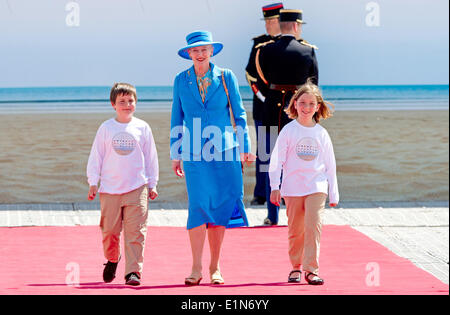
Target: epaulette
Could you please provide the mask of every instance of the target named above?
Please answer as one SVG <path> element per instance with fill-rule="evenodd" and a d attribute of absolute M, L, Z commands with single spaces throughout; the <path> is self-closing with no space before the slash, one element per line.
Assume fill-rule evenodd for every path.
<path fill-rule="evenodd" d="M 254 40 L 255 40 L 263 38 L 265 36 L 267 36 L 267 34 L 262 34 L 258 36 L 257 36 L 251 39 Z"/>
<path fill-rule="evenodd" d="M 270 43 L 274 43 L 276 41 L 272 40 L 270 40 L 259 44 L 255 46 L 255 50 L 256 49 L 260 48 Z"/>
<path fill-rule="evenodd" d="M 257 81 L 257 77 L 256 79 L 253 75 L 252 77 L 246 70 L 246 78 L 250 86 L 251 85 L 253 84 L 251 83 L 256 83 Z"/>
<path fill-rule="evenodd" d="M 311 48 L 316 49 L 318 49 L 318 47 L 314 45 L 307 42 L 307 41 L 303 39 L 302 38 L 299 42 L 304 45 Z"/>

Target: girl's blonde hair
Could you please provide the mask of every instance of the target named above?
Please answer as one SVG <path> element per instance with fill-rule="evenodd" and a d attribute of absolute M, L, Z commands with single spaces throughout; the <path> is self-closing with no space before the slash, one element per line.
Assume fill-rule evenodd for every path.
<path fill-rule="evenodd" d="M 319 110 L 314 114 L 313 118 L 317 124 L 321 119 L 326 119 L 332 116 L 332 114 L 334 111 L 334 105 L 329 102 L 324 100 L 320 90 L 316 84 L 312 83 L 311 79 L 308 79 L 306 83 L 300 87 L 291 99 L 288 108 L 284 109 L 290 119 L 295 119 L 298 117 L 298 113 L 296 109 L 295 104 L 302 95 L 306 93 L 314 95 L 316 98 L 318 105 L 320 105 Z"/>

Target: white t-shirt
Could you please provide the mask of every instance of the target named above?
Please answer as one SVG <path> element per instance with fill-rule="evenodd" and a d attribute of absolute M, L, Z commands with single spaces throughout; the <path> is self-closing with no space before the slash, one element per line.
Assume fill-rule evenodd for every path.
<path fill-rule="evenodd" d="M 339 197 L 336 173 L 336 165 L 334 152 L 331 140 L 327 131 L 317 123 L 314 127 L 304 127 L 297 120 L 293 120 L 282 129 L 278 137 L 274 148 L 271 155 L 271 159 L 269 169 L 270 185 L 272 190 L 279 190 L 281 173 L 283 172 L 281 191 L 281 196 L 304 196 L 319 192 L 329 194 L 329 203 L 339 203 Z"/>
<path fill-rule="evenodd" d="M 108 120 L 102 123 L 98 130 L 92 147 L 87 166 L 87 174 L 89 186 L 97 185 L 100 180 L 99 192 L 111 194 L 121 194 L 129 192 L 147 184 L 149 188 L 156 187 L 159 175 L 158 158 L 155 144 L 150 127 L 146 122 L 140 119 L 133 117 L 129 123 L 120 123 L 114 118 Z"/>

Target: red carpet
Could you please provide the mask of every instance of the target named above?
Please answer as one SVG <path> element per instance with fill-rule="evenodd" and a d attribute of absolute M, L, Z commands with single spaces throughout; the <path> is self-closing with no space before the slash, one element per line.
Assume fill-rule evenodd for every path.
<path fill-rule="evenodd" d="M 99 227 L 84 227 L 40 227 L 0 228 L 0 294 L 165 294 L 188 295 L 212 294 L 225 295 L 282 295 L 329 294 L 449 294 L 449 287 L 434 277 L 348 226 L 325 226 L 323 231 L 321 255 L 321 275 L 325 280 L 325 285 L 316 287 L 304 284 L 303 278 L 300 285 L 286 283 L 290 267 L 287 252 L 287 227 L 245 228 L 227 230 L 222 256 L 221 267 L 226 283 L 221 286 L 208 285 L 208 269 L 209 249 L 205 245 L 204 256 L 204 280 L 199 287 L 185 287 L 184 279 L 190 272 L 191 256 L 186 228 L 160 227 L 150 227 L 146 246 L 143 282 L 140 287 L 129 287 L 124 285 L 123 275 L 124 261 L 119 264 L 117 277 L 111 285 L 102 283 L 103 257 Z M 66 286 L 66 280 L 73 282 L 74 266 L 79 268 L 79 286 Z M 379 286 L 372 276 L 379 269 Z"/>

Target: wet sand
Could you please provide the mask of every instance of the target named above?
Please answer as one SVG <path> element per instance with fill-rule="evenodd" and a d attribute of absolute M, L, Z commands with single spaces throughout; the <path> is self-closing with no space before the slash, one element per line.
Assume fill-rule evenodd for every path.
<path fill-rule="evenodd" d="M 449 199 L 449 111 L 337 111 L 334 116 L 321 124 L 328 130 L 333 142 L 336 156 L 339 187 L 342 201 L 420 201 Z M 87 160 L 96 131 L 101 122 L 113 116 L 112 112 L 100 114 L 36 114 L 0 115 L 0 203 L 36 203 L 85 202 L 88 189 L 85 172 Z M 160 165 L 159 201 L 183 201 L 187 199 L 184 180 L 178 178 L 172 173 L 169 152 L 170 113 L 137 113 L 136 116 L 147 121 L 152 128 L 157 146 Z M 251 200 L 254 186 L 254 166 L 245 170 L 245 201 Z M 253 144 L 256 138 L 251 117 L 249 122 Z"/>

